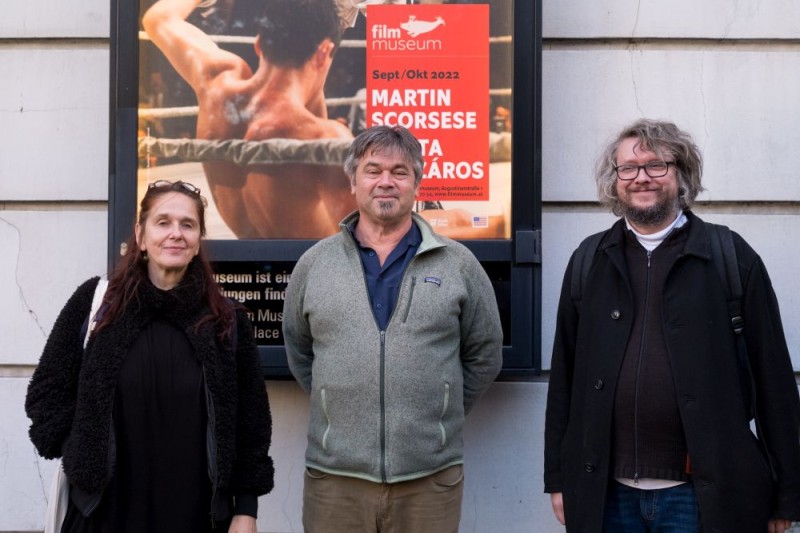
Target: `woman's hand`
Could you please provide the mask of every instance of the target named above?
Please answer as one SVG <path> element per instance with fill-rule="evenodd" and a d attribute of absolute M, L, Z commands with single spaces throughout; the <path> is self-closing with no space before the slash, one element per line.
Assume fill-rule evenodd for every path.
<path fill-rule="evenodd" d="M 256 524 L 256 520 L 254 517 L 246 515 L 235 515 L 232 520 L 231 524 L 229 528 L 229 533 L 257 533 Z"/>
<path fill-rule="evenodd" d="M 792 520 L 782 519 L 771 519 L 768 523 L 768 533 L 781 533 L 788 532 L 792 524 Z"/>

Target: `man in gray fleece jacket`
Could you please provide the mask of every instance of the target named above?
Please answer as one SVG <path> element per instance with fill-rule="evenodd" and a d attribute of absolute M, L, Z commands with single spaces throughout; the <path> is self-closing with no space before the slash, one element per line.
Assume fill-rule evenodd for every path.
<path fill-rule="evenodd" d="M 289 365 L 295 378 L 311 396 L 303 512 L 304 531 L 325 533 L 387 531 L 424 533 L 458 531 L 463 487 L 463 425 L 465 416 L 501 370 L 502 332 L 496 301 L 489 279 L 474 256 L 461 244 L 436 234 L 412 209 L 422 176 L 423 160 L 419 142 L 403 127 L 376 126 L 357 136 L 348 152 L 344 166 L 359 210 L 340 223 L 340 233 L 319 242 L 299 259 L 287 289 L 283 326 Z"/>

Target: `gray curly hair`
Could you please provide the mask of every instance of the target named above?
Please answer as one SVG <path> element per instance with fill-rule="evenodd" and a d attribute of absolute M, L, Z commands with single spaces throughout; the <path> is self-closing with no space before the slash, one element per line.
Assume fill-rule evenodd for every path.
<path fill-rule="evenodd" d="M 417 139 L 405 128 L 398 125 L 393 126 L 379 125 L 370 128 L 361 133 L 354 139 L 345 156 L 344 171 L 350 180 L 350 184 L 355 184 L 356 170 L 362 158 L 370 152 L 398 152 L 413 168 L 415 175 L 415 186 L 419 185 L 423 176 L 424 162 L 421 145 Z"/>
<path fill-rule="evenodd" d="M 595 178 L 600 202 L 609 207 L 615 215 L 621 216 L 623 212 L 616 188 L 617 175 L 615 169 L 617 152 L 621 143 L 628 138 L 637 138 L 639 147 L 655 153 L 663 160 L 674 159 L 679 188 L 679 203 L 682 210 L 690 209 L 697 195 L 704 190 L 701 183 L 702 171 L 702 155 L 690 135 L 670 122 L 647 119 L 640 119 L 622 130 L 616 138 L 603 151 L 597 163 Z"/>

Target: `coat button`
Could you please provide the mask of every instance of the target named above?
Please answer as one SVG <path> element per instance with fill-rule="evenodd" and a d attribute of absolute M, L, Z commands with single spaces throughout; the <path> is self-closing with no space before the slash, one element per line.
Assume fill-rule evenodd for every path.
<path fill-rule="evenodd" d="M 593 464 L 589 463 L 585 463 L 584 468 L 587 473 L 593 473 L 595 468 Z"/>
<path fill-rule="evenodd" d="M 611 318 L 614 320 L 616 320 L 620 319 L 621 315 L 621 312 L 618 310 L 613 310 L 611 313 Z"/>
<path fill-rule="evenodd" d="M 604 384 L 603 380 L 599 379 L 595 382 L 594 387 L 598 391 L 604 388 Z"/>

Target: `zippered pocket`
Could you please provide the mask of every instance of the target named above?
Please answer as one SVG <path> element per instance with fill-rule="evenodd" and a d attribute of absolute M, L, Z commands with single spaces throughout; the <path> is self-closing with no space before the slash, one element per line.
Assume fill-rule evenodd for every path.
<path fill-rule="evenodd" d="M 444 418 L 447 413 L 449 406 L 450 388 L 450 384 L 445 381 L 444 386 L 443 402 L 438 424 L 440 432 L 440 449 L 444 448 L 447 442 L 447 435 L 446 430 L 443 423 Z"/>
<path fill-rule="evenodd" d="M 328 437 L 331 427 L 330 417 L 329 416 L 327 406 L 327 398 L 326 391 L 323 387 L 320 391 L 320 400 L 322 409 L 326 419 L 326 428 L 323 434 L 322 439 L 322 446 L 323 450 L 328 451 L 327 442 Z"/>
<path fill-rule="evenodd" d="M 411 280 L 411 284 L 409 294 L 403 314 L 402 321 L 404 324 L 407 320 L 410 310 L 411 302 L 412 304 L 414 294 L 416 281 L 416 277 L 412 275 Z"/>

